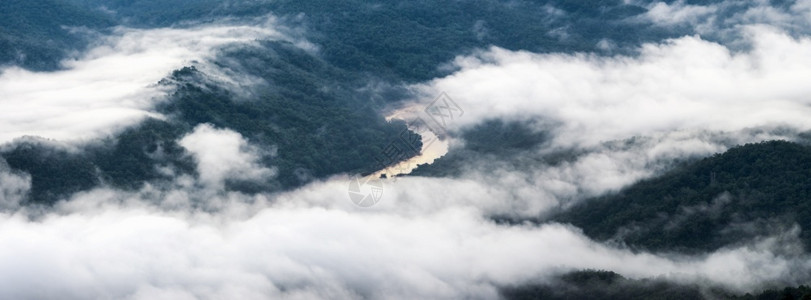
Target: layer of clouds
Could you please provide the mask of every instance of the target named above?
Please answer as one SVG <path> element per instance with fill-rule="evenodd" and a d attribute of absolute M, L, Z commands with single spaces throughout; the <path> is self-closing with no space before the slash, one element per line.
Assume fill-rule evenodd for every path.
<path fill-rule="evenodd" d="M 263 22 L 257 21 L 244 25 L 227 22 L 178 28 L 141 29 L 115 28 L 112 34 L 100 39 L 95 47 L 77 59 L 63 61 L 64 70 L 53 72 L 33 72 L 14 67 L 10 67 L 0 70 L 0 107 L 0 144 L 21 136 L 32 135 L 67 141 L 82 141 L 109 135 L 120 129 L 137 123 L 147 116 L 160 117 L 150 110 L 156 102 L 162 100 L 166 90 L 157 83 L 173 71 L 187 65 L 200 65 L 205 68 L 205 61 L 213 57 L 218 47 L 238 43 L 242 44 L 251 43 L 258 39 L 288 39 L 275 29 L 274 20 L 265 18 Z M 213 68 L 208 68 L 213 75 L 218 75 Z M 224 81 L 229 78 L 220 75 Z"/>
<path fill-rule="evenodd" d="M 805 83 L 811 76 L 811 42 L 808 38 L 794 39 L 786 34 L 768 27 L 753 26 L 745 29 L 754 49 L 748 52 L 734 53 L 724 46 L 694 37 L 684 37 L 657 44 L 643 45 L 639 57 L 604 57 L 581 54 L 537 54 L 493 48 L 473 56 L 458 57 L 455 64 L 462 70 L 448 77 L 438 79 L 423 87 L 429 95 L 444 91 L 464 108 L 466 115 L 450 124 L 456 128 L 465 127 L 492 118 L 537 118 L 561 124 L 555 131 L 553 145 L 560 147 L 588 147 L 607 141 L 671 132 L 678 130 L 735 131 L 762 126 L 787 126 L 804 130 L 811 128 L 811 120 L 807 118 L 811 108 L 811 87 Z"/>
<path fill-rule="evenodd" d="M 811 129 L 811 87 L 806 82 L 811 76 L 811 39 L 794 38 L 778 29 L 766 26 L 750 26 L 743 29 L 752 49 L 737 53 L 722 45 L 691 36 L 641 46 L 639 56 L 600 56 L 584 54 L 539 54 L 495 48 L 455 59 L 460 71 L 414 88 L 429 97 L 445 91 L 464 111 L 464 115 L 448 123 L 448 129 L 457 132 L 492 119 L 528 121 L 532 124 L 540 124 L 535 130 L 547 132 L 550 140 L 538 149 L 524 153 L 525 161 L 535 161 L 536 168 L 523 168 L 513 160 L 501 164 L 487 160 L 470 163 L 461 177 L 492 186 L 495 191 L 509 191 L 512 209 L 505 207 L 494 209 L 493 214 L 537 215 L 556 207 L 616 190 L 669 169 L 675 161 L 702 157 L 721 152 L 734 145 L 773 139 L 796 140 L 799 133 Z M 558 164 L 544 165 L 543 159 L 562 152 L 573 153 L 573 158 Z"/>
<path fill-rule="evenodd" d="M 358 210 L 345 198 L 346 186 L 341 179 L 316 184 L 272 199 L 259 196 L 233 204 L 216 213 L 158 208 L 141 198 L 146 194 L 130 194 L 107 190 L 98 190 L 78 195 L 70 202 L 60 204 L 55 210 L 32 221 L 23 214 L 0 214 L 0 279 L 0 297 L 16 299 L 44 299 L 56 297 L 67 299 L 107 298 L 131 299 L 264 299 L 271 297 L 298 299 L 326 298 L 333 299 L 369 298 L 379 299 L 452 298 L 497 299 L 497 287 L 532 280 L 544 280 L 555 274 L 581 268 L 611 269 L 633 278 L 660 276 L 678 281 L 692 282 L 706 278 L 732 288 L 750 288 L 762 282 L 780 279 L 808 267 L 807 259 L 795 253 L 772 254 L 776 237 L 743 247 L 723 250 L 706 256 L 672 257 L 611 248 L 588 240 L 577 229 L 559 224 L 510 226 L 498 225 L 484 218 L 476 208 L 459 203 L 460 197 L 443 198 L 447 205 L 440 209 L 419 209 L 400 211 L 399 199 L 369 210 Z M 419 189 L 420 178 L 404 178 L 396 184 Z"/>
<path fill-rule="evenodd" d="M 689 4 L 685 1 L 643 3 L 639 1 L 629 1 L 634 4 L 647 7 L 648 11 L 640 16 L 632 17 L 630 21 L 637 22 L 650 23 L 656 26 L 669 27 L 679 27 L 691 29 L 694 33 L 735 44 L 741 38 L 739 27 L 758 24 L 774 26 L 795 34 L 808 34 L 811 23 L 811 4 L 806 0 L 787 1 L 778 4 L 765 0 L 725 1 L 721 1 L 705 4 Z"/>

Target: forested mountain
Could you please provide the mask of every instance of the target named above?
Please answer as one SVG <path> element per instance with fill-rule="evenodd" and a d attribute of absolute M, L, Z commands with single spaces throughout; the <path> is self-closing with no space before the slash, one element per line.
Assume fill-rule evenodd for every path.
<path fill-rule="evenodd" d="M 176 71 L 160 83 L 174 90 L 167 101 L 155 108 L 159 111 L 176 118 L 169 120 L 151 119 L 102 142 L 89 144 L 85 155 L 55 155 L 48 143 L 21 142 L 0 152 L 11 167 L 31 174 L 33 183 L 30 201 L 40 203 L 52 203 L 61 197 L 96 186 L 101 181 L 124 189 L 138 189 L 145 183 L 171 179 L 162 174 L 157 167 L 170 167 L 180 173 L 196 174 L 188 154 L 176 142 L 197 125 L 206 123 L 222 128 L 233 128 L 270 154 L 261 162 L 278 169 L 278 176 L 263 183 L 231 183 L 228 188 L 248 192 L 264 192 L 291 189 L 316 179 L 344 172 L 363 174 L 372 172 L 380 168 L 377 156 L 392 142 L 402 143 L 401 136 L 412 135 L 401 121 L 388 122 L 374 111 L 384 103 L 376 103 L 376 97 L 363 92 L 366 77 L 334 67 L 286 42 L 265 42 L 258 48 L 235 48 L 222 53 L 219 59 L 223 67 L 248 76 L 256 76 L 271 83 L 273 87 L 262 87 L 248 95 L 237 95 L 194 67 L 187 67 Z M 414 145 L 398 145 L 403 149 L 418 149 L 422 146 L 417 136 Z M 404 98 L 403 91 L 393 87 L 387 94 Z M 401 153 L 405 159 L 416 154 L 412 151 Z M 327 86 L 331 93 L 317 92 Z"/>
<path fill-rule="evenodd" d="M 93 30 L 102 30 L 117 23 L 112 18 L 99 12 L 90 11 L 61 0 L 39 0 L 35 1 L 19 0 L 3 0 L 0 4 L 0 65 L 12 64 L 35 70 L 52 70 L 59 67 L 59 61 L 72 52 L 83 49 L 91 37 L 84 31 Z"/>
<path fill-rule="evenodd" d="M 615 194 L 585 201 L 554 219 L 573 224 L 583 229 L 585 234 L 599 240 L 610 240 L 628 245 L 634 248 L 658 251 L 697 252 L 709 251 L 781 232 L 789 232 L 794 225 L 802 229 L 799 236 L 807 249 L 811 244 L 811 203 L 811 147 L 784 141 L 770 141 L 754 144 L 747 144 L 678 168 L 662 176 L 640 182 Z"/>
<path fill-rule="evenodd" d="M 127 1 L 85 0 L 62 0 L 84 7 L 90 11 L 110 10 L 122 24 L 139 27 L 154 27 L 226 17 L 252 17 L 271 13 L 281 18 L 303 25 L 307 30 L 307 38 L 319 45 L 323 58 L 339 67 L 353 71 L 371 72 L 378 76 L 411 81 L 421 81 L 448 74 L 449 70 L 437 67 L 450 61 L 457 55 L 492 46 L 537 52 L 594 52 L 606 55 L 634 53 L 640 43 L 665 39 L 692 33 L 692 27 L 675 25 L 665 27 L 646 24 L 633 19 L 648 11 L 649 1 L 632 2 L 617 0 L 583 1 L 561 0 L 531 1 L 502 1 L 484 0 L 462 1 L 432 1 L 428 0 L 406 1 L 382 0 L 377 1 L 341 0 L 220 1 L 214 0 L 190 1 L 179 0 L 165 1 L 141 0 Z M 719 15 L 731 15 L 752 6 L 752 3 L 742 3 L 719 11 Z M 713 1 L 687 1 L 691 5 L 707 4 Z"/>
<path fill-rule="evenodd" d="M 451 60 L 458 54 L 493 45 L 510 49 L 544 52 L 563 51 L 601 51 L 605 53 L 630 52 L 637 43 L 681 35 L 687 31 L 649 27 L 642 28 L 623 20 L 645 12 L 645 8 L 616 0 L 594 2 L 562 1 L 547 1 L 540 3 L 529 1 L 516 1 L 509 3 L 487 0 L 442 2 L 430 1 L 383 1 L 373 2 L 352 0 L 330 1 L 182 1 L 156 1 L 50 0 L 65 1 L 74 5 L 59 4 L 67 8 L 84 7 L 85 14 L 112 18 L 123 25 L 139 27 L 154 27 L 226 17 L 249 17 L 272 13 L 282 18 L 301 23 L 308 29 L 308 38 L 321 46 L 321 52 L 325 59 L 339 67 L 354 71 L 372 72 L 379 76 L 415 81 L 430 79 L 448 72 L 436 67 Z M 57 18 L 49 20 L 50 24 L 72 26 L 73 19 L 62 21 Z M 597 42 L 602 39 L 614 41 L 613 49 L 601 48 Z M 561 35 L 549 34 L 559 29 Z M 35 7 L 29 7 L 27 11 L 36 12 Z"/>
<path fill-rule="evenodd" d="M 110 1 L 74 0 L 56 5 L 42 4 L 46 12 L 59 12 L 45 23 L 37 20 L 50 15 L 37 13 L 37 6 L 28 2 L 9 2 L 6 12 L 17 11 L 13 24 L 37 24 L 35 29 L 14 27 L 15 32 L 42 33 L 31 41 L 64 41 L 39 49 L 51 53 L 31 62 L 47 69 L 56 68 L 68 49 L 85 46 L 86 41 L 69 34 L 64 26 L 83 26 L 101 31 L 105 26 L 122 25 L 148 28 L 223 17 L 248 17 L 271 13 L 302 24 L 308 31 L 305 37 L 319 45 L 319 55 L 313 56 L 291 45 L 275 42 L 263 43 L 260 49 L 237 49 L 219 54 L 220 66 L 270 81 L 275 87 L 255 92 L 250 104 L 234 100 L 237 96 L 207 80 L 205 75 L 192 68 L 179 70 L 164 82 L 178 85 L 178 90 L 160 111 L 182 117 L 171 122 L 153 120 L 109 141 L 127 146 L 95 147 L 93 162 L 107 181 L 121 187 L 137 188 L 145 181 L 159 179 L 153 167 L 157 162 L 141 151 L 154 144 L 169 145 L 197 124 L 208 123 L 235 129 L 267 148 L 279 147 L 280 157 L 274 157 L 274 166 L 280 168 L 280 182 L 268 183 L 264 190 L 297 186 L 310 180 L 342 172 L 370 172 L 376 164 L 372 157 L 404 129 L 402 124 L 387 125 L 374 111 L 387 103 L 407 98 L 409 92 L 398 87 L 402 81 L 423 80 L 447 73 L 437 66 L 463 52 L 490 45 L 537 51 L 600 51 L 593 41 L 596 35 L 608 35 L 629 46 L 644 40 L 675 34 L 654 27 L 628 40 L 622 32 L 633 27 L 619 20 L 642 12 L 642 8 L 616 1 L 601 2 L 601 9 L 611 13 L 599 14 L 591 4 L 564 2 L 558 6 L 581 19 L 573 24 L 571 18 L 560 18 L 547 7 L 529 3 L 516 3 L 519 7 L 488 1 L 438 3 L 433 1 L 367 3 L 362 1 L 285 1 L 261 2 L 177 1 L 170 5 L 162 1 Z M 370 77 L 381 83 L 383 98 L 362 92 Z M 535 32 L 545 32 L 560 27 L 572 28 L 576 34 L 565 39 Z M 130 153 L 120 167 L 108 161 L 122 153 Z M 35 189 L 52 189 L 37 174 Z M 54 183 L 56 190 L 74 191 L 83 189 L 62 187 L 65 183 Z M 34 164 L 12 164 L 26 171 Z M 316 92 L 324 86 L 331 88 L 329 94 Z M 175 166 L 181 157 L 172 155 Z M 128 142 L 132 135 L 142 137 Z M 254 122 L 259 117 L 269 122 Z M 298 153 L 311 153 L 307 158 Z"/>
<path fill-rule="evenodd" d="M 642 181 L 616 192 L 593 199 L 586 199 L 554 216 L 550 220 L 572 224 L 583 229 L 584 233 L 595 239 L 625 245 L 638 250 L 691 253 L 703 253 L 792 230 L 797 225 L 799 236 L 807 249 L 811 244 L 811 233 L 804 228 L 811 228 L 811 204 L 808 200 L 811 196 L 811 149 L 807 145 L 784 141 L 771 141 L 754 144 L 746 144 L 700 160 L 685 160 L 663 175 Z M 545 141 L 544 133 L 535 133 L 519 123 L 488 122 L 466 131 L 462 135 L 468 143 L 429 165 L 422 165 L 410 175 L 420 176 L 457 176 L 473 161 L 511 160 L 516 168 L 541 163 L 554 166 L 562 162 L 570 162 L 578 158 L 578 153 L 563 152 L 544 155 L 530 154 Z"/>
<path fill-rule="evenodd" d="M 210 85 L 200 85 L 206 75 L 193 68 L 178 70 L 165 82 L 179 85 L 170 101 L 159 107 L 159 111 L 178 116 L 177 121 L 190 127 L 204 123 L 237 130 L 253 142 L 268 149 L 275 148 L 279 154 L 266 162 L 280 169 L 280 186 L 287 188 L 300 185 L 316 178 L 321 178 L 343 172 L 370 173 L 378 167 L 374 155 L 382 152 L 389 143 L 401 141 L 400 134 L 408 130 L 403 122 L 387 122 L 374 111 L 385 103 L 376 103 L 377 99 L 363 92 L 366 77 L 335 67 L 289 43 L 267 42 L 256 48 L 237 49 L 223 53 L 221 59 L 231 64 L 222 66 L 243 74 L 260 77 L 273 85 L 254 92 L 255 96 L 245 100 L 227 90 Z M 405 97 L 399 89 L 392 88 L 384 93 L 392 96 Z M 418 141 L 413 147 L 422 147 Z M 417 154 L 412 152 L 407 157 Z"/>

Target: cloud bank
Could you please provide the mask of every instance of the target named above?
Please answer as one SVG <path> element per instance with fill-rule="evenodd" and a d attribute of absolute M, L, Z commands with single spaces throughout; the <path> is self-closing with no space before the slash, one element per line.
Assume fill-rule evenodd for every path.
<path fill-rule="evenodd" d="M 121 27 L 114 29 L 112 34 L 101 39 L 96 46 L 76 59 L 63 61 L 64 70 L 53 72 L 32 72 L 16 67 L 10 67 L 0 70 L 0 104 L 3 108 L 0 112 L 0 145 L 21 136 L 30 135 L 65 141 L 84 141 L 110 135 L 124 127 L 136 124 L 147 116 L 161 117 L 151 110 L 154 104 L 162 99 L 167 91 L 157 83 L 173 71 L 184 66 L 195 64 L 205 65 L 206 60 L 213 58 L 219 47 L 236 43 L 250 43 L 258 39 L 288 39 L 285 35 L 275 30 L 273 19 L 266 20 L 257 24 L 244 25 L 236 24 L 214 24 L 198 25 L 185 28 L 134 29 Z"/>
<path fill-rule="evenodd" d="M 642 46 L 638 56 L 600 56 L 588 54 L 541 54 L 492 48 L 473 55 L 459 57 L 454 61 L 460 71 L 413 88 L 428 97 L 443 92 L 448 93 L 465 111 L 464 116 L 448 123 L 449 130 L 459 132 L 492 119 L 527 121 L 550 138 L 543 146 L 525 153 L 523 161 L 535 161 L 537 168 L 521 168 L 513 162 L 474 161 L 465 166 L 463 177 L 512 195 L 516 202 L 505 201 L 494 213 L 533 216 L 556 207 L 616 190 L 667 170 L 676 160 L 702 157 L 721 152 L 735 145 L 772 139 L 796 140 L 799 133 L 811 130 L 811 91 L 806 78 L 811 78 L 811 40 L 806 37 L 795 38 L 781 30 L 768 26 L 748 26 L 743 29 L 752 49 L 738 53 L 723 45 L 690 36 Z M 561 163 L 543 164 L 548 157 L 562 152 L 575 153 L 576 157 Z M 463 148 L 463 141 L 454 144 Z"/>
<path fill-rule="evenodd" d="M 453 204 L 456 199 L 448 197 L 448 205 L 443 209 L 400 212 L 398 201 L 371 211 L 360 211 L 353 207 L 311 205 L 310 201 L 347 202 L 342 193 L 346 187 L 338 181 L 330 181 L 288 194 L 270 203 L 262 197 L 254 198 L 255 204 L 234 204 L 216 213 L 158 208 L 148 204 L 136 194 L 127 195 L 113 191 L 101 190 L 79 195 L 36 221 L 31 221 L 22 214 L 0 214 L 0 270 L 0 294 L 5 298 L 44 299 L 58 297 L 65 299 L 107 298 L 140 299 L 264 299 L 271 297 L 298 299 L 325 298 L 335 299 L 370 298 L 382 299 L 455 298 L 496 299 L 498 286 L 545 278 L 571 269 L 588 268 L 611 269 L 634 278 L 657 276 L 688 282 L 709 278 L 732 288 L 747 288 L 758 283 L 789 275 L 789 271 L 807 267 L 807 259 L 795 254 L 774 255 L 771 251 L 773 240 L 698 257 L 670 257 L 615 249 L 588 240 L 574 228 L 556 224 L 536 226 L 503 226 L 487 220 L 473 207 Z M 417 179 L 406 178 L 398 182 L 408 185 Z"/>
<path fill-rule="evenodd" d="M 537 54 L 493 48 L 475 55 L 456 58 L 456 65 L 462 70 L 452 75 L 436 80 L 423 87 L 429 95 L 437 91 L 445 91 L 464 106 L 466 116 L 451 124 L 457 128 L 468 126 L 492 118 L 539 118 L 560 124 L 556 129 L 553 144 L 559 147 L 589 147 L 605 141 L 677 131 L 705 130 L 712 131 L 734 131 L 763 126 L 788 126 L 804 130 L 811 128 L 811 122 L 807 117 L 811 100 L 806 78 L 811 74 L 811 40 L 805 37 L 797 39 L 777 30 L 762 26 L 752 26 L 745 30 L 753 46 L 753 50 L 742 53 L 734 53 L 724 46 L 695 37 L 685 37 L 658 44 L 645 44 L 637 57 L 604 57 L 585 54 Z"/>
<path fill-rule="evenodd" d="M 652 25 L 671 29 L 677 27 L 688 29 L 697 34 L 716 40 L 723 41 L 737 48 L 746 47 L 745 34 L 741 34 L 741 27 L 760 24 L 776 27 L 796 35 L 808 35 L 811 22 L 811 5 L 807 0 L 785 1 L 778 3 L 774 1 L 755 0 L 735 1 L 720 1 L 704 4 L 691 4 L 687 1 L 680 0 L 667 2 L 650 2 L 630 1 L 649 10 L 643 14 L 630 18 L 629 21 Z"/>

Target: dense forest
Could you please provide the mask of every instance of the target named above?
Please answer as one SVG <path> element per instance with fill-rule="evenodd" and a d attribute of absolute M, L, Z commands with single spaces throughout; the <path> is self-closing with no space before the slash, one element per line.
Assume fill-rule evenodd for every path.
<path fill-rule="evenodd" d="M 134 27 L 150 27 L 165 26 L 193 20 L 197 21 L 229 16 L 257 16 L 271 13 L 306 29 L 306 38 L 320 46 L 320 52 L 324 59 L 338 67 L 353 71 L 375 73 L 378 77 L 397 80 L 422 81 L 450 72 L 438 67 L 461 53 L 493 45 L 516 50 L 520 49 L 541 52 L 564 51 L 595 51 L 607 54 L 630 52 L 641 42 L 677 36 L 687 32 L 685 28 L 661 28 L 653 26 L 641 28 L 636 24 L 623 20 L 645 12 L 644 8 L 618 0 L 584 1 L 513 1 L 507 2 L 486 0 L 441 2 L 424 0 L 416 1 L 382 1 L 372 2 L 355 0 L 281 1 L 166 1 L 138 0 L 134 1 L 66 0 L 55 5 L 41 4 L 57 18 L 48 18 L 46 23 L 37 21 L 50 16 L 40 14 L 41 7 L 26 1 L 16 1 L 4 2 L 4 12 L 18 11 L 20 15 L 8 19 L 10 24 L 36 24 L 36 28 L 26 28 L 6 34 L 7 39 L 25 39 L 25 43 L 15 40 L 14 45 L 34 43 L 30 48 L 21 49 L 22 53 L 31 52 L 31 64 L 56 67 L 65 49 L 74 49 L 83 45 L 82 40 L 66 32 L 62 26 L 82 26 L 92 29 L 113 25 L 124 25 Z M 14 49 L 10 40 L 1 61 L 15 62 Z M 595 40 L 610 39 L 615 46 L 612 50 L 599 47 Z M 110 15 L 111 10 L 119 24 L 114 24 Z M 21 32 L 35 32 L 44 36 L 25 34 Z M 61 41 L 56 45 L 43 41 Z M 0 29 L 16 27 L 0 25 Z M 32 54 L 42 52 L 42 57 Z"/>
<path fill-rule="evenodd" d="M 412 80 L 427 80 L 443 73 L 435 67 L 450 60 L 461 52 L 494 45 L 512 49 L 523 49 L 535 51 L 585 51 L 598 50 L 594 42 L 595 37 L 615 39 L 624 46 L 673 34 L 653 27 L 641 33 L 634 25 L 620 20 L 646 11 L 642 7 L 625 4 L 620 0 L 584 1 L 547 1 L 549 6 L 533 1 L 513 1 L 509 3 L 487 0 L 463 1 L 381 1 L 339 0 L 246 2 L 193 1 L 171 1 L 170 9 L 166 9 L 167 1 L 119 1 L 73 0 L 73 2 L 90 7 L 106 6 L 129 18 L 131 24 L 138 26 L 167 25 L 174 21 L 226 15 L 254 15 L 271 12 L 282 17 L 302 17 L 300 21 L 310 32 L 308 39 L 321 46 L 321 52 L 325 59 L 339 67 L 362 72 L 375 72 L 379 76 Z M 566 39 L 544 33 L 557 28 L 567 28 Z M 562 18 L 549 11 L 550 6 L 559 7 L 572 15 Z M 570 17 L 577 17 L 578 21 L 573 23 Z M 634 35 L 626 34 L 632 30 L 636 31 Z"/>
<path fill-rule="evenodd" d="M 85 31 L 93 30 L 101 31 L 116 24 L 114 20 L 101 13 L 92 11 L 58 0 L 40 0 L 36 1 L 22 0 L 2 0 L 0 4 L 0 65 L 15 65 L 34 70 L 53 70 L 60 67 L 59 62 L 74 51 L 85 48 L 92 38 Z"/>

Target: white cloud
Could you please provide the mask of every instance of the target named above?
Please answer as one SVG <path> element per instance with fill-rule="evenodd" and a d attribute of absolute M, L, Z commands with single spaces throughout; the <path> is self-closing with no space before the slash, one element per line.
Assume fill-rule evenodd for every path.
<path fill-rule="evenodd" d="M 4 159 L 0 158 L 0 211 L 7 210 L 17 209 L 24 198 L 30 190 L 31 186 L 31 179 L 29 175 L 12 172 Z"/>
<path fill-rule="evenodd" d="M 239 133 L 225 129 L 217 129 L 207 124 L 197 125 L 194 131 L 181 139 L 178 143 L 196 158 L 199 178 L 202 183 L 213 188 L 221 189 L 227 180 L 256 181 L 266 180 L 275 175 L 275 171 L 261 165 L 260 160 L 263 155 L 261 149 L 251 146 Z"/>
<path fill-rule="evenodd" d="M 147 116 L 157 116 L 151 109 L 165 92 L 157 83 L 175 69 L 194 64 L 204 64 L 205 60 L 212 58 L 218 47 L 233 43 L 249 43 L 259 39 L 286 39 L 284 35 L 274 30 L 272 20 L 256 25 L 202 25 L 186 28 L 134 29 L 117 27 L 112 34 L 103 39 L 92 49 L 77 59 L 63 61 L 64 70 L 53 72 L 32 72 L 15 67 L 0 70 L 0 107 L 0 144 L 24 135 L 32 135 L 67 141 L 81 141 L 108 135 L 123 127 L 135 124 Z"/>
<path fill-rule="evenodd" d="M 676 130 L 739 131 L 751 127 L 784 125 L 804 130 L 811 129 L 811 119 L 807 118 L 811 110 L 811 88 L 804 81 L 811 76 L 811 40 L 804 38 L 796 40 L 783 33 L 764 27 L 749 27 L 747 33 L 754 46 L 750 52 L 734 53 L 720 45 L 694 37 L 684 37 L 661 44 L 646 44 L 638 57 L 602 57 L 578 54 L 537 54 L 493 48 L 474 56 L 458 57 L 456 63 L 462 70 L 421 88 L 429 95 L 444 91 L 463 107 L 466 116 L 451 124 L 457 128 L 471 125 L 490 118 L 537 118 L 562 124 L 555 132 L 554 145 L 563 147 L 593 146 L 605 141 L 670 132 Z"/>
<path fill-rule="evenodd" d="M 649 10 L 641 15 L 632 17 L 629 21 L 648 23 L 658 26 L 670 27 L 677 26 L 684 26 L 692 29 L 694 33 L 704 36 L 722 40 L 731 45 L 739 44 L 740 34 L 740 27 L 759 24 L 777 27 L 793 33 L 809 34 L 811 7 L 806 0 L 791 1 L 784 5 L 773 5 L 772 1 L 765 0 L 721 1 L 703 5 L 686 4 L 685 1 L 680 0 L 671 3 L 663 2 L 644 3 L 636 1 L 635 5 L 646 6 Z"/>
<path fill-rule="evenodd" d="M 652 3 L 648 10 L 644 16 L 652 21 L 656 24 L 669 26 L 684 23 L 694 23 L 704 17 L 711 15 L 717 11 L 717 6 L 686 5 L 683 1 L 677 1 L 671 4 L 663 2 Z"/>

